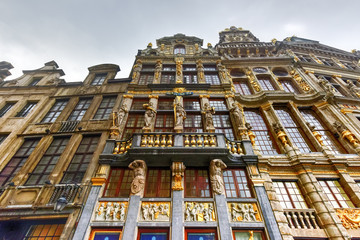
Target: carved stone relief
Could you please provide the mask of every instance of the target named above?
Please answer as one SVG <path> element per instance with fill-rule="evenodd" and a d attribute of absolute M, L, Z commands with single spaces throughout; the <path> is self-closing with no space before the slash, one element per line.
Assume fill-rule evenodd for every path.
<path fill-rule="evenodd" d="M 236 222 L 256 222 L 261 221 L 260 213 L 259 212 L 256 203 L 228 203 L 228 208 L 230 213 L 231 221 Z"/>
<path fill-rule="evenodd" d="M 169 221 L 170 217 L 170 202 L 142 202 L 141 206 L 140 221 Z"/>
<path fill-rule="evenodd" d="M 185 202 L 185 221 L 197 221 L 201 222 L 216 221 L 214 207 L 213 203 L 203 202 Z"/>
<path fill-rule="evenodd" d="M 126 211 L 128 206 L 128 202 L 99 202 L 98 207 L 95 213 L 95 220 L 98 221 L 125 221 Z"/>

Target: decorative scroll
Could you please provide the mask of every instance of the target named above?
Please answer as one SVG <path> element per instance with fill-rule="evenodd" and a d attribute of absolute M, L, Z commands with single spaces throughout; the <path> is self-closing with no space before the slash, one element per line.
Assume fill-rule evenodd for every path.
<path fill-rule="evenodd" d="M 128 204 L 127 202 L 99 202 L 99 204 L 95 214 L 95 220 L 98 221 L 125 221 L 126 211 Z"/>
<path fill-rule="evenodd" d="M 360 228 L 360 209 L 338 209 L 337 208 L 336 213 L 340 219 L 343 225 L 346 229 L 356 229 Z"/>
<path fill-rule="evenodd" d="M 260 215 L 258 208 L 256 204 L 257 203 L 228 203 L 228 208 L 230 212 L 231 217 L 231 221 L 236 222 L 255 222 L 262 221 Z"/>
<path fill-rule="evenodd" d="M 169 221 L 170 217 L 170 202 L 142 202 L 141 207 L 140 221 Z"/>
<path fill-rule="evenodd" d="M 185 221 L 196 221 L 203 222 L 214 221 L 216 220 L 213 203 L 199 202 L 185 202 L 185 207 L 186 205 L 185 212 Z"/>

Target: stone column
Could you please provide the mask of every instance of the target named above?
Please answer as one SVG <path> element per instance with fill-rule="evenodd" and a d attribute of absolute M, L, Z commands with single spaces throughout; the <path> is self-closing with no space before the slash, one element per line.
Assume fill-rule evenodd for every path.
<path fill-rule="evenodd" d="M 142 160 L 135 160 L 129 164 L 129 168 L 133 170 L 134 178 L 131 184 L 130 194 L 131 194 L 129 201 L 127 214 L 125 223 L 123 231 L 123 240 L 134 240 L 137 233 L 137 221 L 139 213 L 140 205 L 140 198 L 143 197 L 146 178 L 147 167 L 145 162 Z"/>
<path fill-rule="evenodd" d="M 172 210 L 171 233 L 171 240 L 184 240 L 184 231 L 183 224 L 184 220 L 183 201 L 183 183 L 184 185 L 183 178 L 185 169 L 185 165 L 181 162 L 173 162 L 171 167 L 172 173 Z"/>
<path fill-rule="evenodd" d="M 306 197 L 314 208 L 319 219 L 321 225 L 327 233 L 330 240 L 346 240 L 350 239 L 349 235 L 337 216 L 334 209 L 323 192 L 322 193 L 322 189 L 317 181 L 310 168 L 306 166 L 301 166 L 298 173 L 299 179 L 302 186 L 305 192 Z"/>
<path fill-rule="evenodd" d="M 258 200 L 263 214 L 265 219 L 264 220 L 270 236 L 272 240 L 282 239 L 285 240 L 293 240 L 290 228 L 289 228 L 287 220 L 283 212 L 283 210 L 277 197 L 276 192 L 273 186 L 272 179 L 266 169 L 261 172 L 261 177 L 264 181 L 263 185 L 254 183 L 254 185 Z"/>
<path fill-rule="evenodd" d="M 217 213 L 217 218 L 219 229 L 220 239 L 232 239 L 232 235 L 231 228 L 229 220 L 227 204 L 225 197 L 225 191 L 222 171 L 227 167 L 223 161 L 219 159 L 213 159 L 210 163 L 209 171 L 210 173 L 210 179 L 212 191 L 214 195 L 215 202 Z"/>

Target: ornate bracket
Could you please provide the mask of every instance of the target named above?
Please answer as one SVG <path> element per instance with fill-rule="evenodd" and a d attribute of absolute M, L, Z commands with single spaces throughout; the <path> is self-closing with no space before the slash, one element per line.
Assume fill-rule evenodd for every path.
<path fill-rule="evenodd" d="M 182 183 L 182 179 L 184 175 L 185 168 L 186 168 L 184 164 L 181 162 L 173 162 L 171 167 L 173 179 L 172 184 L 172 190 L 179 191 L 184 189 Z"/>

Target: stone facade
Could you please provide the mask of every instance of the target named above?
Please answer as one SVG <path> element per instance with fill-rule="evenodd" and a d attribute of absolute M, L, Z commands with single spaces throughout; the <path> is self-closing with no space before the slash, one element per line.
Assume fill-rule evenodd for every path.
<path fill-rule="evenodd" d="M 0 112 L 0 149 L 3 153 L 0 160 L 0 238 L 16 234 L 19 239 L 36 236 L 38 228 L 58 229 L 59 239 L 93 239 L 110 236 L 125 240 L 146 239 L 268 239 L 272 240 L 315 239 L 359 239 L 360 175 L 359 167 L 360 139 L 360 68 L 358 51 L 348 52 L 324 45 L 316 41 L 291 36 L 281 41 L 261 42 L 249 31 L 233 26 L 219 33 L 220 39 L 214 48 L 210 43 L 204 48 L 202 39 L 181 34 L 157 39 L 155 48 L 151 43 L 138 53 L 129 78 L 123 79 L 115 78 L 120 67 L 110 64 L 92 66 L 84 82 L 65 82 L 61 77 L 65 74 L 53 60 L 38 70 L 25 71 L 22 77 L 4 82 L 12 65 L 1 61 Z M 54 206 L 65 200 L 67 205 L 60 211 L 54 211 Z"/>

